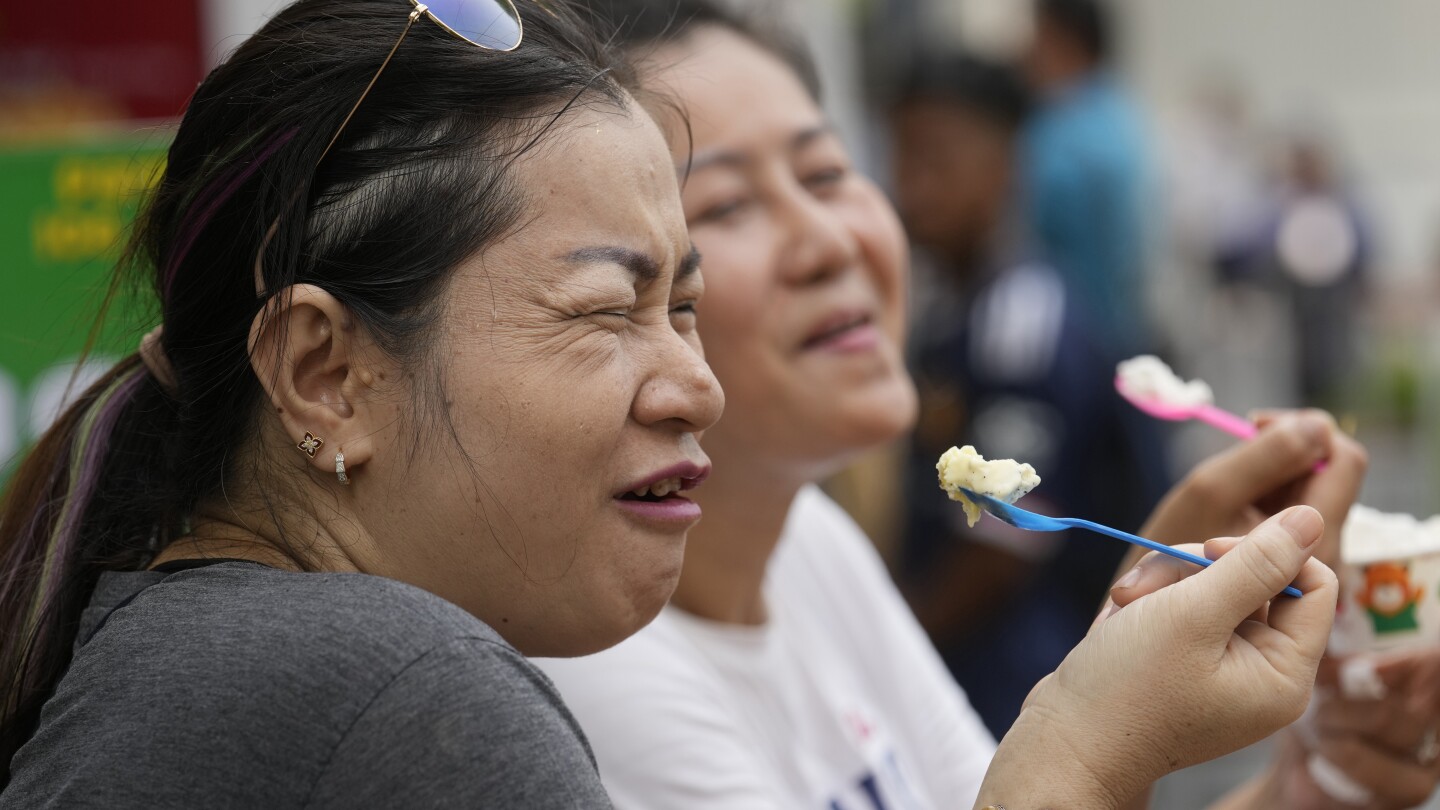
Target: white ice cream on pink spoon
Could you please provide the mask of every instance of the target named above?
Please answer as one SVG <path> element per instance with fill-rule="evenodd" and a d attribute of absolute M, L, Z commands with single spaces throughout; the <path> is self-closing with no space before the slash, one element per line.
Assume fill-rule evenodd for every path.
<path fill-rule="evenodd" d="M 1247 440 L 1256 436 L 1258 429 L 1251 421 L 1215 406 L 1213 392 L 1208 384 L 1200 380 L 1185 381 L 1160 359 L 1152 355 L 1142 355 L 1118 364 L 1115 386 L 1118 392 L 1140 410 L 1156 418 L 1173 421 L 1196 419 L 1239 438 Z M 1323 459 L 1314 466 L 1317 472 L 1326 466 Z"/>
<path fill-rule="evenodd" d="M 1154 355 L 1142 355 L 1119 364 L 1115 384 L 1118 392 L 1139 409 L 1156 418 L 1174 421 L 1196 419 L 1242 439 L 1249 439 L 1255 436 L 1257 429 L 1250 421 L 1214 406 L 1213 393 L 1209 385 L 1199 380 L 1186 381 L 1177 376 L 1167 364 Z"/>

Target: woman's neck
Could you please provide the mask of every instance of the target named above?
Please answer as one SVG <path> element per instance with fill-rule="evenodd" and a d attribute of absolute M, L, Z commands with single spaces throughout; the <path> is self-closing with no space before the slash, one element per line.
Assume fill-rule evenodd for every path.
<path fill-rule="evenodd" d="M 719 622 L 755 625 L 765 623 L 767 615 L 762 590 L 768 563 L 780 539 L 791 504 L 806 480 L 804 475 L 787 474 L 753 463 L 743 463 L 712 452 L 715 471 L 694 497 L 705 513 L 700 523 L 689 532 L 682 574 L 671 603 L 688 613 Z"/>
<path fill-rule="evenodd" d="M 246 560 L 285 570 L 303 570 L 302 564 L 275 546 L 253 534 L 247 534 L 236 527 L 221 527 L 197 524 L 194 531 L 163 548 L 149 564 L 150 568 L 182 560 L 203 559 L 231 559 Z"/>
<path fill-rule="evenodd" d="M 240 498 L 235 497 L 222 508 L 203 504 L 196 510 L 189 532 L 160 551 L 148 566 L 153 567 L 178 560 L 223 558 L 248 560 L 287 570 L 318 570 L 334 572 L 354 572 L 362 570 L 346 551 L 355 546 L 353 540 L 348 545 L 330 532 L 329 527 L 341 521 L 322 521 L 308 511 L 294 508 L 284 511 L 282 519 L 280 510 L 236 508 Z M 304 537 L 307 541 L 301 549 L 284 541 L 288 537 Z"/>

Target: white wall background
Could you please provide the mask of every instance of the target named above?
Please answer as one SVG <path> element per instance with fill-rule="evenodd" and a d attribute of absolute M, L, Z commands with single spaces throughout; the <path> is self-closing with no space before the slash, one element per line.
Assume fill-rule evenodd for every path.
<path fill-rule="evenodd" d="M 1440 2 L 1429 0 L 1122 0 L 1117 7 L 1124 15 L 1128 67 L 1133 80 L 1161 119 L 1174 115 L 1192 93 L 1199 77 L 1219 73 L 1238 81 L 1247 92 L 1256 118 L 1282 122 L 1303 119 L 1321 124 L 1330 130 L 1381 226 L 1382 269 L 1394 280 L 1412 280 L 1436 264 L 1440 238 Z"/>
<path fill-rule="evenodd" d="M 287 5 L 290 0 L 201 0 L 201 21 L 207 67 L 213 67 L 277 11 Z M 409 7 L 402 0 L 400 7 Z"/>

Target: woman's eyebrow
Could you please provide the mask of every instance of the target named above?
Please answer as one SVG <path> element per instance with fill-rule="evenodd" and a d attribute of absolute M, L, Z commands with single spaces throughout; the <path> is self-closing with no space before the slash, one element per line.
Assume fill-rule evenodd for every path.
<path fill-rule="evenodd" d="M 742 168 L 750 162 L 750 158 L 740 151 L 728 150 L 707 150 L 695 154 L 688 160 L 676 164 L 677 173 L 684 177 L 687 172 L 691 174 L 701 169 L 718 166 L 733 168 Z"/>
<path fill-rule="evenodd" d="M 650 282 L 659 278 L 661 271 L 659 264 L 650 256 L 642 252 L 622 246 L 588 246 L 571 251 L 564 256 L 565 261 L 572 264 L 609 264 L 623 267 L 639 282 Z M 692 245 L 689 251 L 680 261 L 676 274 L 676 280 L 692 275 L 699 269 L 701 257 L 699 251 Z"/>
<path fill-rule="evenodd" d="M 610 264 L 620 266 L 629 272 L 638 281 L 649 282 L 659 278 L 660 268 L 657 262 L 645 253 L 622 246 L 588 246 L 571 251 L 565 255 L 566 262 L 574 264 Z"/>
<path fill-rule="evenodd" d="M 751 160 L 750 156 L 738 150 L 708 150 L 695 153 L 690 160 L 676 164 L 677 172 L 684 176 L 687 170 L 692 174 L 697 171 L 709 167 L 720 166 L 732 168 L 744 168 Z M 805 147 L 815 140 L 824 136 L 834 134 L 835 130 L 834 125 L 828 121 L 800 130 L 791 137 L 789 147 L 791 151 L 796 151 Z"/>
<path fill-rule="evenodd" d="M 823 137 L 834 134 L 834 127 L 831 123 L 827 122 L 800 131 L 792 138 L 790 146 L 792 151 L 798 151 L 804 148 L 814 141 Z"/>

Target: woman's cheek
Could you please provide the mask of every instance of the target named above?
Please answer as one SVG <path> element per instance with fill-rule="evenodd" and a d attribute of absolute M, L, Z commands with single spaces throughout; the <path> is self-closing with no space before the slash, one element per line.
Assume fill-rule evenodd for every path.
<path fill-rule="evenodd" d="M 862 221 L 867 222 L 874 231 L 873 239 L 877 246 L 877 252 L 883 253 L 887 260 L 886 264 L 893 269 L 893 274 L 901 278 L 907 270 L 908 249 L 906 236 L 901 222 L 895 210 L 877 188 L 871 186 L 868 205 Z"/>
<path fill-rule="evenodd" d="M 886 287 L 898 288 L 904 283 L 908 270 L 908 248 L 904 230 L 894 210 L 878 191 L 872 189 L 847 201 L 841 213 L 860 245 L 872 272 L 879 276 Z"/>

